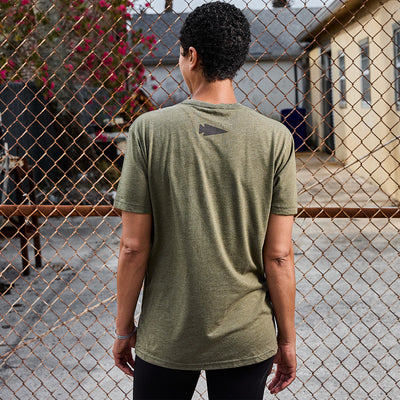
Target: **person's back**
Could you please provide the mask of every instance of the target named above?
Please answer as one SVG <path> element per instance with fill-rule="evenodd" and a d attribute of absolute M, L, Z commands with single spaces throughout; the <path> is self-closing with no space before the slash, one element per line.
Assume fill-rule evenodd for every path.
<path fill-rule="evenodd" d="M 296 213 L 295 200 L 293 196 L 296 183 L 292 176 L 293 149 L 291 136 L 284 126 L 239 104 L 213 104 L 189 100 L 176 106 L 144 115 L 134 124 L 131 133 L 134 139 L 129 151 L 137 151 L 145 161 L 152 212 L 155 221 L 153 242 L 145 285 L 146 294 L 143 303 L 136 353 L 141 357 L 171 368 L 202 369 L 241 366 L 261 361 L 274 355 L 277 349 L 271 310 L 265 301 L 266 291 L 262 249 L 270 213 Z M 123 175 L 115 205 L 132 212 L 147 211 L 135 207 L 134 198 L 135 187 L 125 184 L 130 180 Z"/>
<path fill-rule="evenodd" d="M 274 356 L 278 352 L 271 302 L 277 307 L 278 334 L 293 345 L 292 317 L 294 304 L 293 279 L 285 272 L 293 270 L 290 252 L 291 215 L 296 213 L 296 190 L 294 152 L 291 134 L 283 125 L 237 103 L 233 95 L 232 77 L 244 60 L 249 40 L 248 24 L 239 10 L 225 3 L 210 3 L 195 10 L 187 19 L 181 33 L 182 49 L 180 67 L 193 98 L 173 107 L 148 113 L 137 119 L 131 128 L 122 176 L 114 205 L 123 210 L 123 231 L 118 273 L 118 332 L 130 332 L 133 325 L 133 315 L 141 283 L 146 273 L 144 294 L 138 334 L 119 336 L 114 347 L 116 364 L 127 373 L 132 374 L 132 360 L 128 353 L 130 346 L 136 347 L 136 356 L 134 398 L 190 398 L 200 370 L 206 369 L 210 399 L 236 393 L 236 398 L 259 399 Z M 207 43 L 202 55 L 190 44 L 205 25 L 213 23 L 213 17 L 228 25 L 230 38 L 232 25 L 243 38 L 232 42 L 234 47 L 241 41 L 242 60 L 225 70 L 208 66 Z M 176 390 L 172 392 L 149 385 L 149 379 L 164 379 L 168 371 L 168 386 L 174 388 L 171 371 L 190 371 L 190 379 L 182 373 L 177 375 Z M 277 379 L 270 390 L 276 392 L 293 380 L 294 375 L 291 369 L 291 377 Z M 282 224 L 282 239 L 275 234 L 275 223 Z M 245 382 L 241 390 L 234 388 L 242 382 L 235 377 L 239 371 Z M 276 281 L 278 267 L 284 272 L 283 282 Z M 230 392 L 221 391 L 229 381 Z M 283 287 L 288 300 L 281 300 Z M 138 272 L 128 272 L 136 263 Z M 128 280 L 135 289 L 130 294 Z M 222 370 L 228 380 L 219 378 Z"/>

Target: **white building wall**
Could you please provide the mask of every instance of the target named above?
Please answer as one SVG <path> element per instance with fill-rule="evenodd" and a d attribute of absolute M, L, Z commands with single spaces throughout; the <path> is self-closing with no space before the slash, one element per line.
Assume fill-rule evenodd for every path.
<path fill-rule="evenodd" d="M 245 105 L 256 109 L 263 114 L 278 119 L 280 118 L 280 112 L 282 109 L 295 107 L 295 94 L 296 90 L 294 65 L 293 61 L 286 60 L 277 62 L 269 61 L 262 61 L 256 64 L 253 62 L 246 62 L 235 78 L 236 87 L 235 92 L 238 101 Z M 304 95 L 299 92 L 300 106 Z M 299 69 L 298 76 L 302 77 L 302 73 Z"/>
<path fill-rule="evenodd" d="M 180 72 L 178 65 L 164 65 L 146 66 L 146 74 L 148 77 L 147 81 L 143 86 L 144 89 L 151 98 L 151 100 L 159 106 L 164 107 L 170 106 L 178 103 L 188 98 L 189 94 L 188 90 Z"/>
<path fill-rule="evenodd" d="M 272 117 L 278 119 L 280 118 L 280 110 L 295 107 L 295 74 L 293 62 L 284 60 L 277 63 L 270 61 L 262 61 L 256 65 L 254 62 L 246 62 L 235 78 L 234 83 L 235 92 L 238 102 L 257 110 L 261 113 Z M 188 98 L 189 92 L 179 70 L 178 65 L 157 65 L 155 66 L 146 66 L 148 79 L 144 86 L 145 91 L 150 95 L 152 100 L 159 106 L 164 107 L 178 103 Z M 300 90 L 299 95 L 300 107 L 304 95 Z M 298 68 L 298 77 L 301 79 L 303 72 Z"/>

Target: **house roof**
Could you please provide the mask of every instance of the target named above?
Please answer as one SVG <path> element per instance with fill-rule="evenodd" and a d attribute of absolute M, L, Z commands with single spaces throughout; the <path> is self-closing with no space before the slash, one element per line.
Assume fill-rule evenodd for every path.
<path fill-rule="evenodd" d="M 298 40 L 302 42 L 307 41 L 315 40 L 320 34 L 325 32 L 329 34 L 331 30 L 331 26 L 341 21 L 345 18 L 354 17 L 356 11 L 360 11 L 362 5 L 365 5 L 365 0 L 333 0 L 328 7 L 320 8 L 315 17 L 315 18 L 307 28 L 299 35 Z"/>
<path fill-rule="evenodd" d="M 251 25 L 252 41 L 250 46 L 249 59 L 258 60 L 293 59 L 304 53 L 304 48 L 297 38 L 313 20 L 320 9 L 316 8 L 286 8 L 267 9 L 256 11 L 247 9 L 243 11 Z M 154 34 L 158 42 L 152 56 L 148 54 L 143 57 L 143 64 L 158 64 L 161 60 L 163 64 L 176 63 L 179 57 L 179 48 L 178 39 L 183 22 L 189 13 L 178 14 L 174 12 L 158 14 L 143 13 L 132 20 L 132 30 L 141 30 L 145 36 Z"/>

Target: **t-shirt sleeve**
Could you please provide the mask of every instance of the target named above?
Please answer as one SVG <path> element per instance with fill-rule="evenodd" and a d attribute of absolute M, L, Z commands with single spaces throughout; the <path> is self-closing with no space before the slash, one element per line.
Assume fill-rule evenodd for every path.
<path fill-rule="evenodd" d="M 282 215 L 293 215 L 297 214 L 297 192 L 296 169 L 296 165 L 294 145 L 293 139 L 291 133 L 285 128 L 283 145 L 279 146 L 276 162 L 276 170 L 275 174 L 271 208 L 271 213 Z"/>
<path fill-rule="evenodd" d="M 114 207 L 121 210 L 130 212 L 148 214 L 152 213 L 151 201 L 150 198 L 148 180 L 148 168 L 146 158 L 143 149 L 143 144 L 141 145 L 138 133 L 138 125 L 134 122 L 129 131 L 128 142 L 121 175 L 114 203 Z"/>

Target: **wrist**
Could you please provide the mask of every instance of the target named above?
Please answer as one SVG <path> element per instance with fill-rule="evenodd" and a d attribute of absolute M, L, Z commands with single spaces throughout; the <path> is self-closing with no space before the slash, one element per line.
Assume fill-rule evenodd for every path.
<path fill-rule="evenodd" d="M 277 341 L 280 346 L 281 345 L 291 345 L 296 344 L 296 336 L 295 332 L 292 333 L 284 335 L 280 335 L 278 332 Z"/>
<path fill-rule="evenodd" d="M 287 340 L 283 341 L 278 340 L 278 342 L 277 343 L 279 348 L 296 348 L 296 341 L 291 341 Z"/>
<path fill-rule="evenodd" d="M 119 335 L 125 335 L 129 334 L 134 330 L 136 325 L 133 317 L 129 317 L 121 316 L 117 315 L 117 317 L 115 321 L 115 326 L 116 330 Z"/>
<path fill-rule="evenodd" d="M 115 329 L 115 337 L 120 340 L 125 340 L 130 338 L 137 332 L 137 328 L 136 325 L 132 331 L 128 333 L 120 334 L 117 331 L 117 329 Z"/>

